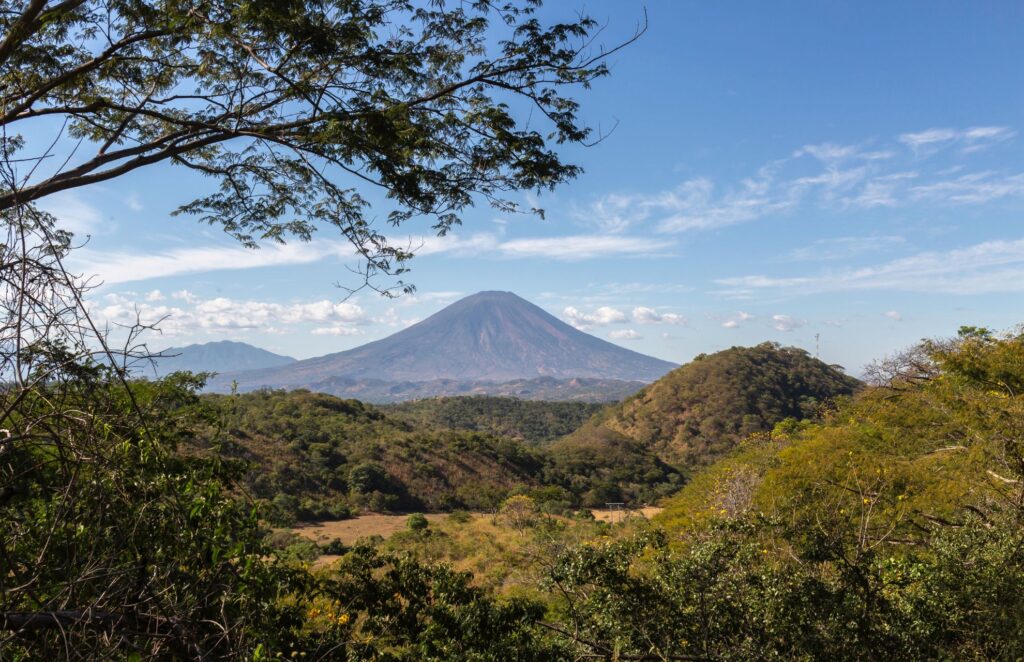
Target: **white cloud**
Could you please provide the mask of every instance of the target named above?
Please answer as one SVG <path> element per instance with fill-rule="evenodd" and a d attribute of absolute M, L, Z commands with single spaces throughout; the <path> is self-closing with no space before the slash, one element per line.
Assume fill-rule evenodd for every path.
<path fill-rule="evenodd" d="M 118 284 L 160 277 L 224 270 L 248 269 L 262 267 L 313 263 L 329 256 L 352 257 L 352 250 L 347 242 L 333 241 L 314 241 L 309 243 L 295 242 L 283 245 L 271 245 L 255 250 L 237 246 L 214 246 L 179 249 L 146 254 L 138 252 L 111 252 L 105 253 L 84 249 L 72 254 L 72 269 L 87 275 L 96 275 L 107 285 Z"/>
<path fill-rule="evenodd" d="M 646 203 L 668 215 L 657 224 L 657 231 L 665 233 L 675 233 L 701 229 L 711 229 L 733 225 L 754 220 L 768 214 L 781 212 L 794 206 L 794 201 L 769 195 L 772 188 L 772 178 L 769 170 L 763 169 L 756 178 L 743 180 L 737 188 L 716 196 L 714 182 L 703 177 L 685 182 L 678 188 L 651 199 Z"/>
<path fill-rule="evenodd" d="M 810 245 L 792 250 L 787 256 L 788 261 L 830 261 L 848 258 L 864 254 L 882 252 L 897 246 L 905 245 L 905 238 L 897 235 L 870 235 L 866 236 L 846 236 L 817 240 Z"/>
<path fill-rule="evenodd" d="M 970 173 L 955 179 L 936 182 L 911 188 L 910 193 L 917 199 L 927 199 L 939 202 L 967 204 L 978 204 L 1009 196 L 1017 196 L 1024 195 L 1024 173 L 1006 176 L 994 176 L 992 172 Z"/>
<path fill-rule="evenodd" d="M 463 238 L 455 234 L 438 237 L 429 236 L 410 237 L 400 241 L 390 240 L 396 244 L 406 246 L 418 255 L 450 254 L 464 256 L 477 256 L 487 253 L 493 253 L 510 258 L 546 258 L 569 261 L 609 256 L 645 256 L 663 254 L 674 245 L 670 241 L 610 234 L 576 235 L 536 238 L 524 238 L 504 240 L 494 233 L 482 233 Z"/>
<path fill-rule="evenodd" d="M 620 233 L 646 219 L 650 213 L 643 206 L 637 205 L 633 196 L 611 193 L 598 200 L 586 210 L 576 210 L 573 215 L 584 224 L 594 226 L 606 233 Z"/>
<path fill-rule="evenodd" d="M 672 313 L 659 313 L 656 309 L 642 306 L 637 306 L 632 311 L 632 318 L 634 322 L 642 324 L 653 324 L 657 323 L 678 324 L 683 325 L 687 323 L 686 318 L 680 315 Z"/>
<path fill-rule="evenodd" d="M 391 244 L 404 247 L 418 255 L 424 256 L 440 254 L 471 255 L 493 252 L 499 246 L 499 236 L 494 233 L 478 233 L 464 237 L 455 233 L 450 233 L 442 237 L 432 235 L 414 236 L 403 238 L 392 238 L 388 240 Z"/>
<path fill-rule="evenodd" d="M 815 145 L 806 145 L 792 154 L 794 159 L 807 155 L 815 158 L 823 163 L 833 166 L 840 162 L 852 160 L 871 161 L 878 161 L 892 158 L 897 155 L 891 150 L 864 151 L 857 145 L 841 145 L 827 142 Z"/>
<path fill-rule="evenodd" d="M 626 321 L 627 317 L 623 312 L 609 306 L 603 306 L 598 308 L 592 313 L 585 313 L 570 305 L 563 310 L 563 315 L 571 325 L 579 329 L 585 329 L 595 326 L 603 326 L 614 323 L 621 323 Z"/>
<path fill-rule="evenodd" d="M 314 335 L 352 336 L 355 335 L 359 335 L 360 331 L 359 330 L 348 326 L 338 325 L 333 325 L 331 326 L 314 328 L 311 332 Z"/>
<path fill-rule="evenodd" d="M 845 197 L 843 201 L 846 205 L 863 208 L 884 207 L 896 207 L 904 199 L 903 194 L 909 181 L 918 177 L 919 173 L 913 171 L 893 173 L 868 179 L 860 190 L 853 194 Z"/>
<path fill-rule="evenodd" d="M 577 235 L 563 237 L 508 240 L 498 247 L 499 252 L 508 257 L 526 258 L 531 257 L 541 257 L 569 261 L 610 256 L 644 256 L 663 255 L 674 245 L 671 241 L 615 235 Z"/>
<path fill-rule="evenodd" d="M 979 126 L 960 130 L 948 128 L 934 128 L 919 132 L 901 134 L 898 139 L 917 153 L 929 149 L 936 149 L 956 142 L 964 145 L 963 152 L 968 153 L 984 149 L 996 143 L 1008 140 L 1015 136 L 1016 132 L 1008 127 L 992 126 Z"/>
<path fill-rule="evenodd" d="M 721 327 L 733 329 L 738 328 L 744 323 L 752 320 L 757 317 L 754 315 L 743 311 L 739 311 L 732 315 L 721 323 Z"/>
<path fill-rule="evenodd" d="M 145 299 L 149 302 L 155 302 L 162 301 L 166 299 L 165 295 L 158 289 L 154 289 L 147 293 Z"/>
<path fill-rule="evenodd" d="M 144 207 L 138 194 L 133 193 L 127 196 L 123 201 L 125 205 L 131 210 L 135 212 L 143 211 Z"/>
<path fill-rule="evenodd" d="M 900 134 L 898 141 L 916 150 L 921 147 L 938 143 L 942 143 L 957 139 L 960 134 L 955 130 L 947 128 L 933 128 L 918 132 Z"/>
<path fill-rule="evenodd" d="M 882 314 L 883 316 L 892 320 L 897 321 L 903 321 L 903 316 L 900 312 L 892 310 L 894 311 L 888 311 Z"/>
<path fill-rule="evenodd" d="M 823 143 L 816 145 L 806 145 L 792 154 L 796 158 L 805 155 L 809 155 L 823 162 L 828 163 L 845 160 L 856 154 L 858 150 L 856 146 L 848 145 L 839 145 L 832 143 Z"/>
<path fill-rule="evenodd" d="M 865 290 L 888 290 L 971 295 L 987 293 L 1024 291 L 1024 239 L 990 241 L 951 250 L 923 252 L 873 266 L 829 272 L 808 276 L 786 277 L 772 277 L 757 275 L 720 279 L 716 283 L 726 287 L 724 294 L 737 293 L 747 294 L 755 290 L 780 290 L 790 294 L 808 294 L 825 292 Z"/>
<path fill-rule="evenodd" d="M 193 293 L 186 289 L 181 289 L 183 290 L 178 290 L 172 293 L 171 298 L 184 301 L 187 303 L 193 303 L 198 299 Z"/>
<path fill-rule="evenodd" d="M 63 191 L 47 196 L 39 202 L 40 209 L 53 215 L 57 220 L 57 227 L 71 232 L 79 238 L 96 233 L 104 224 L 104 219 L 100 210 L 87 202 L 75 191 Z"/>
<path fill-rule="evenodd" d="M 121 251 L 105 252 L 84 249 L 74 252 L 70 267 L 86 276 L 97 276 L 106 286 L 161 277 L 217 271 L 308 264 L 331 258 L 351 260 L 358 257 L 347 241 L 315 240 L 310 242 L 292 242 L 284 245 L 274 244 L 255 249 L 232 245 L 196 247 L 146 253 Z M 478 256 L 492 252 L 510 258 L 545 258 L 570 261 L 612 256 L 622 257 L 664 255 L 674 244 L 670 240 L 612 235 L 577 235 L 554 237 L 517 239 L 501 241 L 496 234 L 483 233 L 464 238 L 454 234 L 443 236 L 393 238 L 388 240 L 390 244 L 408 249 L 421 256 L 444 254 Z"/>
<path fill-rule="evenodd" d="M 174 294 L 180 305 L 170 305 L 145 301 L 135 301 L 118 293 L 103 297 L 107 304 L 91 307 L 99 319 L 112 324 L 133 324 L 137 319 L 146 324 L 157 324 L 162 332 L 168 335 L 186 335 L 198 332 L 219 333 L 253 329 L 265 331 L 310 324 L 318 325 L 311 333 L 329 333 L 333 335 L 351 335 L 357 332 L 354 327 L 370 322 L 365 311 L 356 303 L 324 300 L 298 303 L 282 303 L 232 299 L 224 297 L 203 299 L 183 291 Z"/>
<path fill-rule="evenodd" d="M 806 325 L 806 320 L 796 319 L 788 315 L 782 314 L 776 314 L 772 316 L 772 325 L 776 330 L 784 332 L 789 332 Z"/>
<path fill-rule="evenodd" d="M 825 142 L 796 149 L 789 157 L 768 162 L 751 176 L 732 183 L 717 182 L 707 177 L 692 178 L 671 189 L 652 193 L 610 193 L 595 200 L 585 210 L 573 212 L 577 218 L 611 233 L 620 232 L 647 223 L 657 232 L 670 234 L 721 228 L 789 212 L 803 205 L 815 205 L 828 209 L 894 207 L 921 200 L 927 188 L 915 191 L 908 186 L 912 180 L 922 181 L 922 188 L 941 183 L 942 171 L 930 173 L 904 167 L 909 163 L 920 167 L 920 159 L 910 159 L 905 150 L 881 148 L 868 151 L 858 146 Z M 1008 127 L 972 127 L 965 129 L 938 128 L 900 135 L 897 140 L 920 156 L 948 144 L 961 145 L 964 155 L 1011 138 L 1017 133 Z M 1003 195 L 1017 194 L 1020 185 L 1013 174 L 989 189 L 960 196 L 959 201 L 981 203 Z"/>
<path fill-rule="evenodd" d="M 610 339 L 621 340 L 641 339 L 643 336 L 633 329 L 624 329 L 622 330 L 618 330 L 612 331 L 609 335 Z"/>

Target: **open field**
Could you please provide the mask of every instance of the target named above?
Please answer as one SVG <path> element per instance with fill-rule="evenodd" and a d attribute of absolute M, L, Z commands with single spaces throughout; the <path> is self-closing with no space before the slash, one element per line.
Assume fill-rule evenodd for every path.
<path fill-rule="evenodd" d="M 360 538 L 378 535 L 387 538 L 397 532 L 405 529 L 409 514 L 368 514 L 345 520 L 304 523 L 291 529 L 296 533 L 318 543 L 326 543 L 338 537 L 344 545 L 352 545 Z M 425 514 L 426 519 L 433 524 L 446 518 L 448 514 Z"/>
<path fill-rule="evenodd" d="M 294 532 L 310 540 L 322 544 L 337 538 L 345 545 L 353 545 L 358 539 L 378 535 L 386 539 L 395 533 L 406 528 L 408 514 L 367 514 L 344 520 L 302 523 L 293 528 Z M 596 521 L 616 522 L 635 517 L 651 518 L 663 510 L 659 507 L 648 506 L 641 508 L 613 512 L 606 509 L 591 509 Z M 444 513 L 425 514 L 426 519 L 433 524 L 443 521 L 448 515 Z M 473 519 L 487 516 L 479 513 L 472 513 Z"/>
<path fill-rule="evenodd" d="M 650 519 L 662 511 L 664 508 L 653 506 L 645 506 L 645 507 L 620 511 L 611 511 L 605 508 L 591 510 L 596 520 L 600 521 L 616 523 L 634 517 L 642 517 L 645 519 Z"/>

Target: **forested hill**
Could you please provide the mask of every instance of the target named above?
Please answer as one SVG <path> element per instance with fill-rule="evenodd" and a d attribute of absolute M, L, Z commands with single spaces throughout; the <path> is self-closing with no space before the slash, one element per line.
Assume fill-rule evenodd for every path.
<path fill-rule="evenodd" d="M 475 396 L 432 398 L 379 407 L 385 414 L 420 428 L 439 428 L 485 432 L 535 443 L 549 441 L 571 433 L 605 406 L 600 404 L 577 402 L 549 402 L 522 400 L 516 398 Z"/>
<path fill-rule="evenodd" d="M 575 429 L 599 406 L 581 403 L 521 401 L 507 398 L 445 398 L 382 408 L 309 391 L 260 391 L 229 396 L 207 394 L 203 399 L 218 423 L 197 438 L 194 452 L 203 452 L 215 441 L 230 456 L 247 461 L 249 468 L 242 481 L 247 493 L 265 504 L 264 515 L 279 525 L 299 520 L 336 519 L 363 511 L 494 509 L 512 493 L 531 494 L 551 512 L 561 513 L 610 501 L 649 502 L 678 488 L 681 476 L 642 448 L 622 446 L 597 459 L 552 453 L 550 440 Z"/>
<path fill-rule="evenodd" d="M 251 468 L 243 480 L 246 491 L 258 500 L 269 502 L 268 516 L 277 521 L 338 518 L 363 510 L 376 511 L 494 507 L 514 488 L 535 486 L 542 467 L 542 459 L 522 442 L 486 434 L 412 426 L 361 402 L 300 390 L 290 392 L 262 391 L 234 396 L 206 395 L 203 400 L 216 411 L 227 453 L 247 461 Z M 217 437 L 216 428 L 198 441 L 203 444 Z"/>
<path fill-rule="evenodd" d="M 803 349 L 763 343 L 753 347 L 736 347 L 709 355 L 701 355 L 619 404 L 605 409 L 574 434 L 558 443 L 566 447 L 607 446 L 618 435 L 639 444 L 673 466 L 690 467 L 703 465 L 729 451 L 743 438 L 752 433 L 766 430 L 787 417 L 803 418 L 813 416 L 821 406 L 838 397 L 852 394 L 861 383 L 840 370 L 808 355 Z"/>

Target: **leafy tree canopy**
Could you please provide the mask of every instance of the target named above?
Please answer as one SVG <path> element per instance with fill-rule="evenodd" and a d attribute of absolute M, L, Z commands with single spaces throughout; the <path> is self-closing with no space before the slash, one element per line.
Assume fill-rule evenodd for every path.
<path fill-rule="evenodd" d="M 386 219 L 394 225 L 419 214 L 433 217 L 433 229 L 442 234 L 459 221 L 461 212 L 479 197 L 506 211 L 517 208 L 502 195 L 513 190 L 550 188 L 579 174 L 580 167 L 563 162 L 551 145 L 589 140 L 592 132 L 578 120 L 578 104 L 566 92 L 607 74 L 606 51 L 592 44 L 597 24 L 587 16 L 545 26 L 535 15 L 540 0 L 417 3 L 406 0 L 255 0 L 247 3 L 218 0 L 30 0 L 2 0 L 0 10 L 0 122 L 6 129 L 2 147 L 8 170 L 0 196 L 0 211 L 58 192 L 107 181 L 155 163 L 170 162 L 214 179 L 216 191 L 180 205 L 179 212 L 195 215 L 252 247 L 262 240 L 309 239 L 318 226 L 336 226 L 367 262 L 367 275 L 401 273 L 409 250 L 391 246 L 367 218 L 367 203 L 356 186 L 380 187 L 394 204 Z M 73 161 L 54 169 L 53 145 L 26 144 L 23 134 L 42 118 L 78 142 Z"/>

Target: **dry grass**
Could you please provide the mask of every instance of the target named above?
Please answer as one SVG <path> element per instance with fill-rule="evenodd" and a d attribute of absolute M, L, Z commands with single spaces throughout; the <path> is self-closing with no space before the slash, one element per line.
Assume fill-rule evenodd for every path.
<path fill-rule="evenodd" d="M 317 543 L 326 543 L 338 537 L 344 545 L 352 545 L 360 538 L 379 535 L 386 539 L 395 533 L 406 529 L 407 515 L 368 514 L 345 520 L 304 523 L 297 525 L 292 531 Z M 444 514 L 425 514 L 426 519 L 433 524 L 443 520 L 448 516 Z"/>
<path fill-rule="evenodd" d="M 618 522 L 627 520 L 636 517 L 641 517 L 645 519 L 650 519 L 662 511 L 664 508 L 653 506 L 648 506 L 640 508 L 614 512 L 607 509 L 592 509 L 591 511 L 596 520 L 607 522 Z"/>

